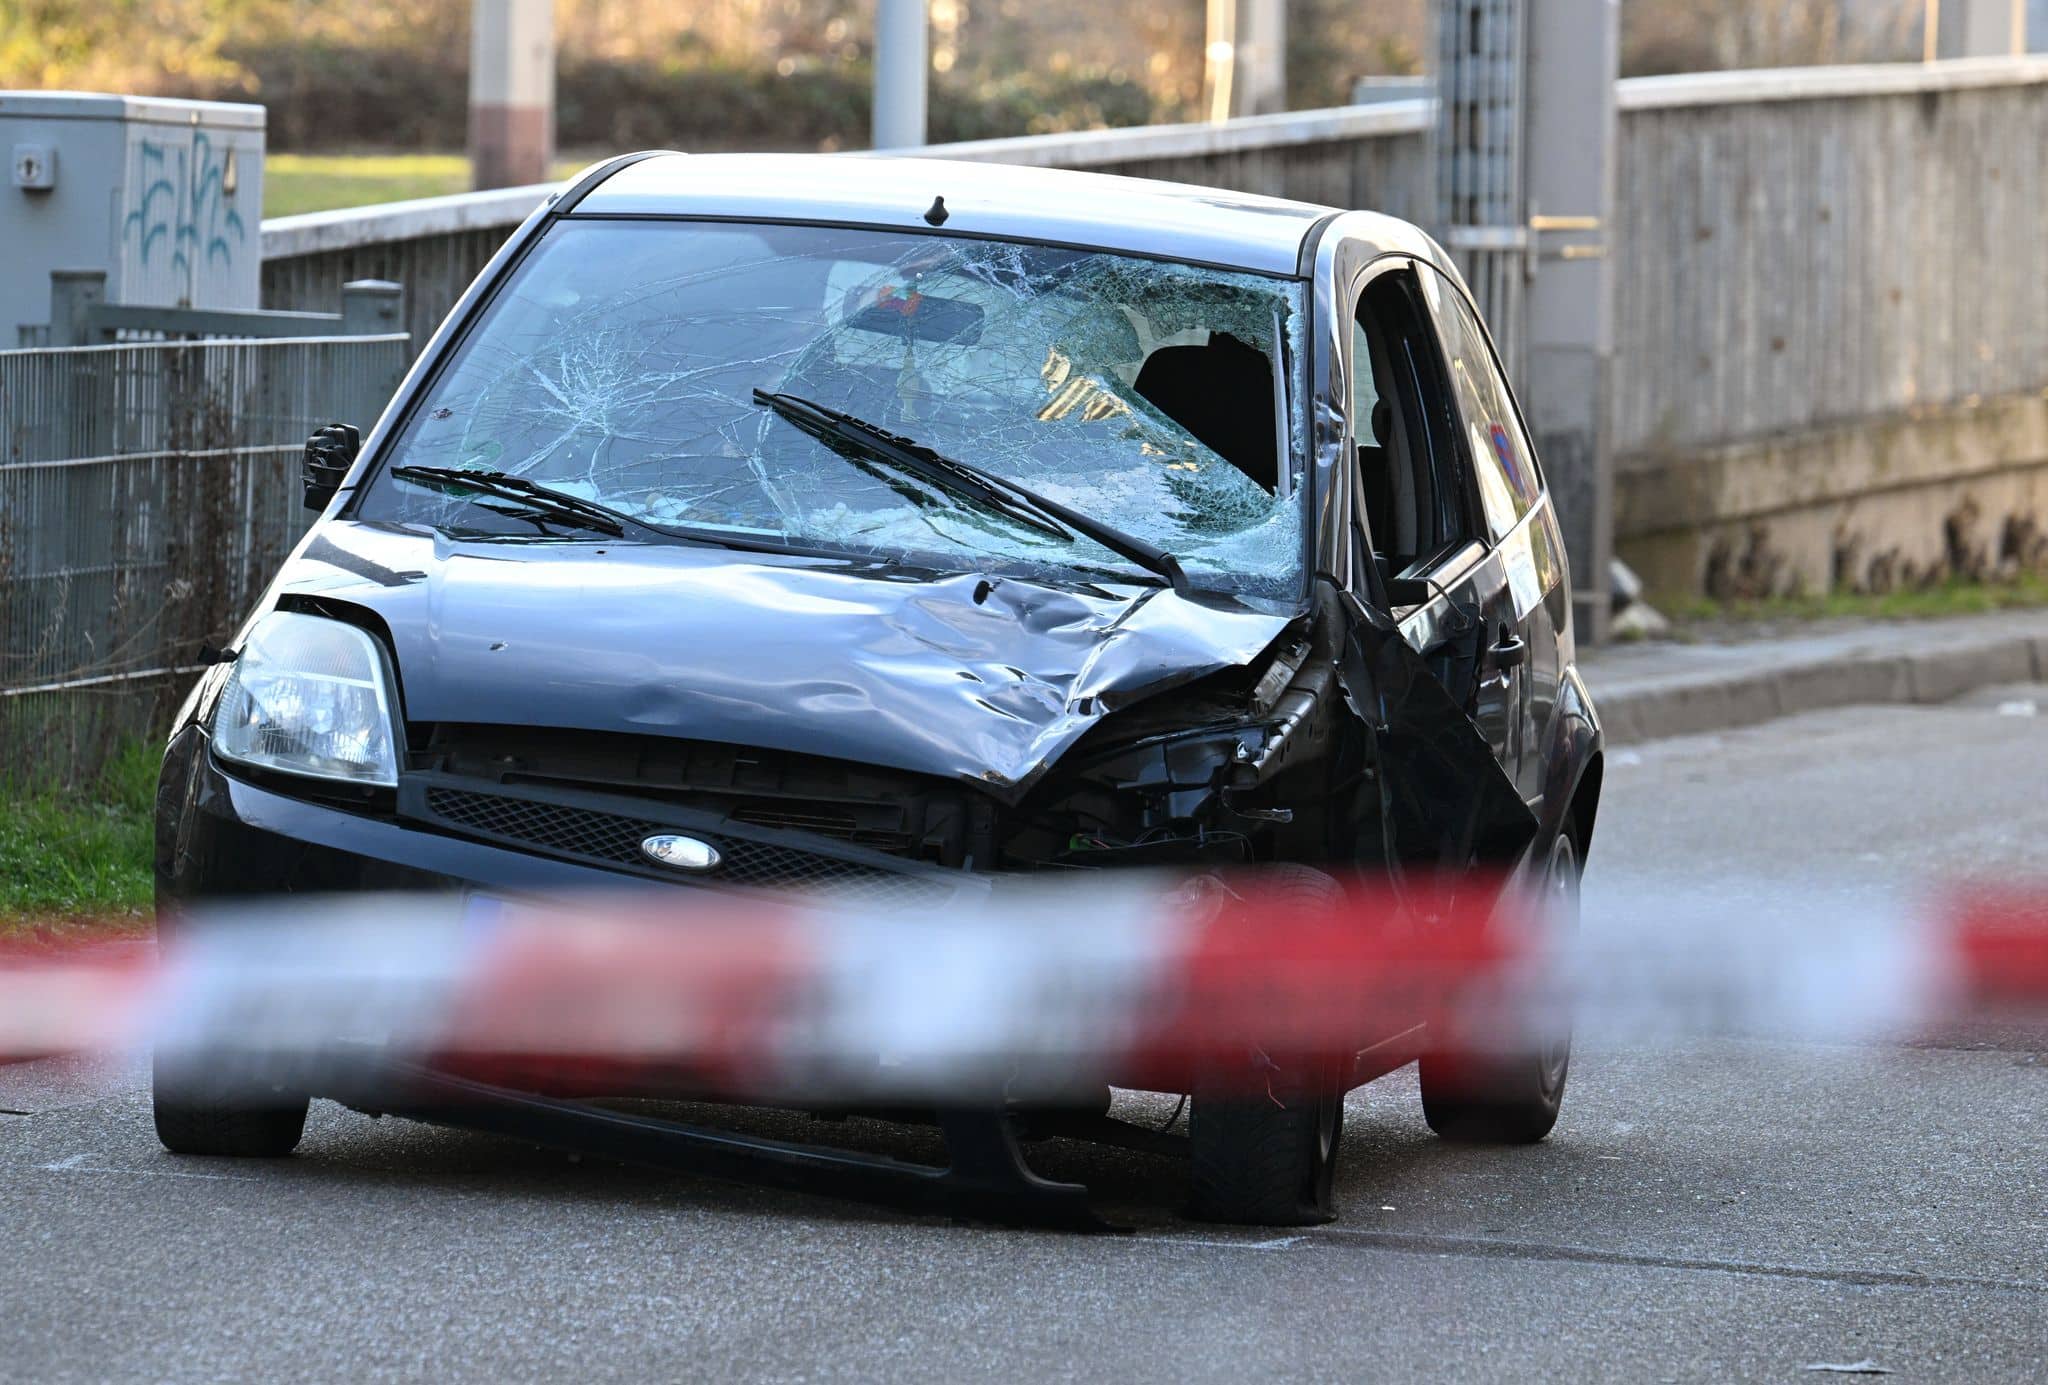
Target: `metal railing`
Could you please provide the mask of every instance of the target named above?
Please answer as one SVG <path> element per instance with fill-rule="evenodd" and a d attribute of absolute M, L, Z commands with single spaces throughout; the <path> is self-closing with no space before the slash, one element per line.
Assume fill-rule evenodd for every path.
<path fill-rule="evenodd" d="M 0 351 L 0 763 L 50 781 L 87 774 L 122 735 L 148 731 L 193 672 L 202 645 L 226 640 L 305 529 L 296 473 L 306 434 L 327 421 L 373 424 L 411 357 L 407 334 L 160 342 Z"/>

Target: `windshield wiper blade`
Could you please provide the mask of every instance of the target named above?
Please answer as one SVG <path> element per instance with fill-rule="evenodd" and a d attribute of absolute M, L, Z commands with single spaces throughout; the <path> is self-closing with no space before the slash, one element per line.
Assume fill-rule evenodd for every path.
<path fill-rule="evenodd" d="M 415 465 L 393 467 L 389 475 L 433 486 L 470 489 L 497 498 L 514 499 L 527 506 L 530 513 L 523 515 L 495 506 L 482 507 L 514 518 L 541 519 L 556 518 L 620 538 L 625 526 L 684 543 L 705 545 L 748 553 L 838 558 L 845 556 L 835 551 L 687 525 L 661 524 L 497 470 Z"/>
<path fill-rule="evenodd" d="M 857 416 L 797 395 L 755 388 L 753 399 L 819 438 L 843 440 L 869 456 L 896 466 L 946 489 L 963 491 L 1002 512 L 1066 540 L 1073 530 L 1166 580 L 1182 597 L 1189 593 L 1189 583 L 1177 559 L 1164 549 L 1037 492 L 1016 481 L 946 455 L 912 439 L 891 433 Z"/>
<path fill-rule="evenodd" d="M 888 432 L 853 415 L 799 396 L 756 389 L 753 398 L 800 428 L 824 441 L 845 443 L 868 458 L 892 465 L 937 487 L 972 499 L 1015 521 L 1067 542 L 1075 536 L 1045 514 L 1023 506 L 973 469 L 949 459 L 912 440 Z"/>
<path fill-rule="evenodd" d="M 414 465 L 392 467 L 390 474 L 396 478 L 445 488 L 463 487 L 491 495 L 519 500 L 540 518 L 564 520 L 613 537 L 623 537 L 626 526 L 647 527 L 630 515 L 500 470 Z"/>

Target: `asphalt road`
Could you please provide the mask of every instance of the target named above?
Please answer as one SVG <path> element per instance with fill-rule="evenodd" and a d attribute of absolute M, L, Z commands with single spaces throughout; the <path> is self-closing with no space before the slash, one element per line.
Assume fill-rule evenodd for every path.
<path fill-rule="evenodd" d="M 564 1158 L 517 1143 L 365 1118 L 319 1102 L 299 1156 L 272 1164 L 175 1159 L 155 1145 L 138 1065 L 49 1062 L 0 1069 L 0 1377 L 11 1379 L 389 1377 L 1127 1378 L 1816 1380 L 1815 1366 L 1870 1363 L 1903 1379 L 2016 1380 L 2048 1375 L 2048 1035 L 2012 1028 L 1957 1031 L 1932 1044 L 1856 1046 L 1745 1039 L 1646 1050 L 1593 1036 L 1579 1045 L 1562 1123 L 1544 1145 L 1504 1151 L 1443 1146 L 1423 1126 L 1411 1070 L 1352 1095 L 1337 1224 L 1294 1235 L 1195 1226 L 1173 1215 L 1184 1179 L 1170 1162 L 1066 1146 L 1047 1151 L 1041 1171 L 1093 1182 L 1135 1233 L 1096 1238 L 978 1228 Z M 2000 689 L 1951 707 L 1856 708 L 1616 754 L 1586 888 L 1824 877 L 1878 887 L 1934 870 L 2037 871 L 2048 827 L 2048 689 Z M 870 1126 L 851 1133 L 910 1156 L 921 1138 Z"/>

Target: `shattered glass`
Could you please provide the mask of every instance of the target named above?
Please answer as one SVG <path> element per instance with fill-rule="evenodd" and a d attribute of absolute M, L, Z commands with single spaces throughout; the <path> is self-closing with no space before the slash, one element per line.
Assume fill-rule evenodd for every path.
<path fill-rule="evenodd" d="M 429 389 L 357 512 L 363 517 L 493 534 L 554 532 L 514 503 L 408 483 L 388 475 L 394 464 L 502 469 L 684 534 L 730 535 L 934 568 L 1154 582 L 1127 560 L 1081 536 L 1063 537 L 806 433 L 754 402 L 755 388 L 805 396 L 1023 485 L 1174 553 L 1196 586 L 1284 600 L 1299 590 L 1303 548 L 1304 312 L 1299 285 L 1267 277 L 1126 256 L 999 241 L 806 226 L 591 221 L 566 223 L 547 234 Z M 1137 388 L 1147 361 L 1165 348 L 1221 344 L 1239 374 L 1223 398 L 1195 399 L 1228 457 Z M 1180 399 L 1202 395 L 1214 374 L 1181 385 Z"/>

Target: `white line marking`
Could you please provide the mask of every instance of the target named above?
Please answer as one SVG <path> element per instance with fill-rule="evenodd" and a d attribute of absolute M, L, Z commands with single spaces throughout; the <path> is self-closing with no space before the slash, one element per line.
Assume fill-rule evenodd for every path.
<path fill-rule="evenodd" d="M 108 1167 L 104 1168 L 80 1168 L 78 1172 L 113 1174 L 124 1174 L 147 1177 L 165 1177 L 219 1181 L 263 1181 L 253 1176 L 191 1173 L 162 1170 L 150 1170 Z"/>
<path fill-rule="evenodd" d="M 77 1154 L 51 1163 L 36 1166 L 42 1171 L 57 1172 L 129 1175 L 147 1177 L 166 1177 L 215 1181 L 263 1181 L 248 1175 L 211 1174 L 165 1170 L 148 1170 L 129 1167 L 94 1167 L 84 1162 L 94 1157 L 91 1152 Z"/>
<path fill-rule="evenodd" d="M 1130 1239 L 1140 1242 L 1166 1245 L 1220 1248 L 1260 1251 L 1274 1251 L 1283 1250 L 1305 1241 L 1307 1237 L 1296 1235 L 1257 1241 L 1231 1240 L 1215 1240 L 1176 1236 L 1138 1236 Z"/>

